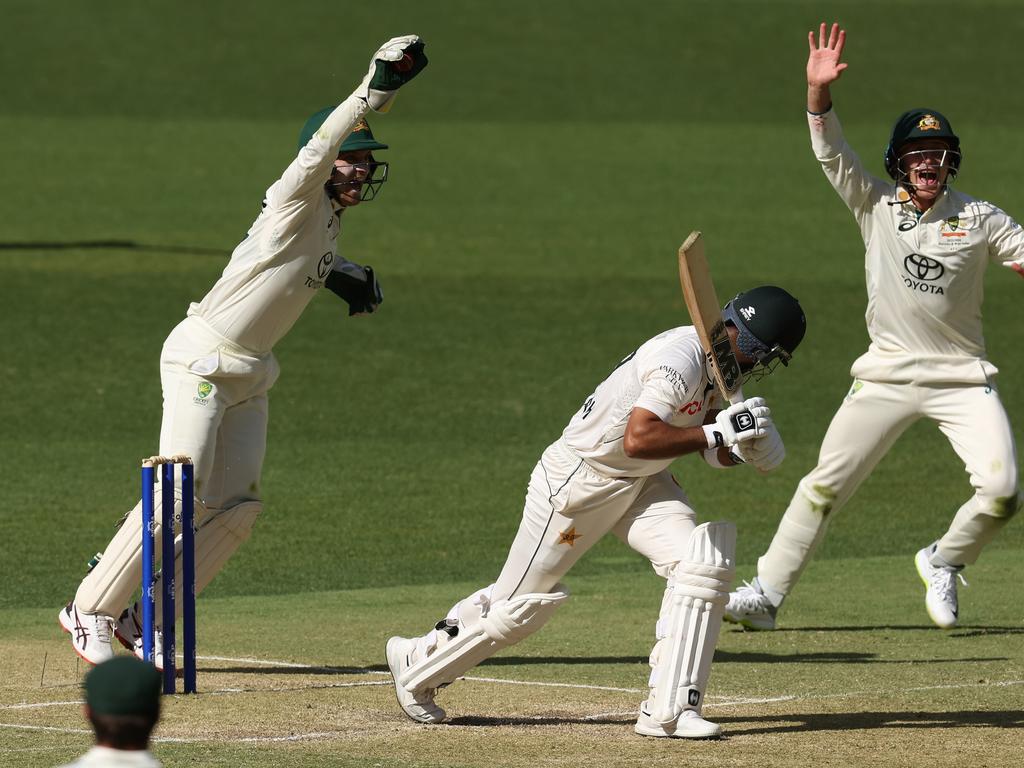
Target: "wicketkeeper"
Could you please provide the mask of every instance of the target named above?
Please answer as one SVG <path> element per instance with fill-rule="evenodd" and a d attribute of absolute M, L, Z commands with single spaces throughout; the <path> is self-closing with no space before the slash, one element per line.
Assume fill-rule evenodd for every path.
<path fill-rule="evenodd" d="M 696 524 L 696 513 L 667 468 L 676 457 L 697 452 L 713 467 L 730 467 L 746 461 L 767 472 L 780 465 L 786 452 L 765 400 L 756 397 L 718 411 L 714 403 L 722 401 L 709 375 L 709 362 L 693 327 L 679 327 L 652 338 L 626 357 L 583 403 L 558 440 L 547 448 L 530 477 L 521 526 L 497 581 L 458 602 L 428 633 L 416 638 L 391 637 L 385 650 L 401 707 L 410 718 L 425 723 L 440 723 L 447 715 L 435 702 L 435 693 L 502 648 L 518 642 L 541 627 L 570 595 L 559 579 L 609 530 L 650 561 L 655 571 L 667 581 L 650 662 L 650 696 L 641 704 L 635 732 L 654 737 L 715 738 L 721 728 L 700 716 L 712 658 L 734 570 L 735 528 L 728 522 Z M 762 286 L 734 297 L 723 312 L 742 372 L 760 377 L 789 359 L 805 333 L 805 318 L 796 299 L 778 287 Z"/>
<path fill-rule="evenodd" d="M 271 349 L 289 330 L 320 288 L 325 287 L 346 301 L 350 315 L 372 314 L 384 299 L 374 270 L 341 257 L 337 243 L 345 210 L 374 198 L 387 178 L 388 165 L 373 154 L 388 147 L 376 140 L 364 116 L 370 111 L 388 112 L 398 89 L 413 78 L 427 65 L 423 41 L 413 35 L 388 40 L 373 56 L 366 76 L 345 102 L 312 115 L 301 132 L 297 156 L 266 193 L 259 216 L 235 250 L 220 279 L 165 340 L 159 364 L 164 402 L 159 451 L 163 455 L 186 454 L 195 464 L 196 592 L 203 590 L 245 539 L 262 509 L 260 479 L 266 441 L 268 393 L 280 371 Z M 128 605 L 141 580 L 141 501 L 123 520 L 117 533 L 59 617 L 78 655 L 94 665 L 112 656 L 111 629 L 121 642 L 142 657 L 139 604 Z M 181 561 L 180 545 L 175 565 L 176 607 L 180 613 Z M 156 495 L 156 520 L 160 520 L 160 494 Z M 163 531 L 156 529 L 157 552 Z M 161 615 L 158 587 L 156 616 Z M 180 519 L 180 499 L 174 514 Z M 155 655 L 160 656 L 160 635 Z"/>
<path fill-rule="evenodd" d="M 857 221 L 866 249 L 868 350 L 852 366 L 853 381 L 822 442 L 817 466 L 801 480 L 767 552 L 759 559 L 757 578 L 731 595 L 725 618 L 758 629 L 772 629 L 784 597 L 789 594 L 833 518 L 905 430 L 923 416 L 935 422 L 963 462 L 974 494 L 959 507 L 946 533 L 916 553 L 916 570 L 927 586 L 925 604 L 933 623 L 946 629 L 958 622 L 957 580 L 1018 509 L 1018 474 L 1014 437 L 995 384 L 996 367 L 987 360 L 981 321 L 984 270 L 992 262 L 1024 274 L 1024 229 L 996 206 L 950 188 L 961 164 L 960 141 L 945 116 L 931 108 L 912 109 L 898 118 L 883 157 L 891 182 L 870 175 L 844 139 L 833 105 L 829 87 L 848 65 L 840 62 L 846 33 L 833 24 L 830 33 L 822 23 L 816 45 L 813 30 L 809 35 L 807 108 L 812 148 L 826 175 Z M 935 506 L 945 506 L 945 499 L 933 499 Z"/>

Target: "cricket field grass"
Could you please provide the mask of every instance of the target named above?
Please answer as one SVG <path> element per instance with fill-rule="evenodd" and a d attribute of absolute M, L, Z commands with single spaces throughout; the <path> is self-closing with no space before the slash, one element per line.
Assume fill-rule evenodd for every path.
<path fill-rule="evenodd" d="M 732 519 L 739 529 L 737 581 L 750 578 L 798 481 L 814 464 L 820 439 L 849 386 L 849 365 L 866 348 L 863 249 L 856 225 L 811 156 L 804 114 L 806 31 L 824 19 L 846 26 L 848 68 L 833 93 L 849 142 L 877 175 L 893 118 L 908 108 L 929 105 L 949 116 L 965 147 L 959 187 L 1024 217 L 1024 101 L 1018 92 L 1022 3 L 768 0 L 683 2 L 400 0 L 384 3 L 187 0 L 177 3 L 0 0 L 5 34 L 0 129 L 4 166 L 0 242 L 0 766 L 55 766 L 85 751 L 91 738 L 81 712 L 82 668 L 55 619 L 137 495 L 139 458 L 154 454 L 161 416 L 157 360 L 162 340 L 216 279 L 293 152 L 305 117 L 351 93 L 378 44 L 397 34 L 422 34 L 431 65 L 397 97 L 392 113 L 369 117 L 392 172 L 379 198 L 345 214 L 341 253 L 378 271 L 386 298 L 380 314 L 353 320 L 333 294 L 319 295 L 276 351 L 283 374 L 271 393 L 263 511 L 251 538 L 198 600 L 199 695 L 168 697 L 153 749 L 166 766 L 912 766 L 1020 766 L 1024 748 L 1024 524 L 1014 519 L 965 574 L 960 627 L 944 633 L 929 624 L 912 555 L 940 535 L 972 489 L 959 459 L 932 423 L 915 424 L 842 511 L 770 634 L 722 630 L 705 713 L 724 727 L 720 743 L 646 739 L 632 734 L 663 587 L 647 563 L 614 539 L 598 542 L 565 579 L 574 596 L 539 633 L 483 665 L 439 695 L 453 721 L 433 728 L 409 722 L 397 707 L 382 653 L 388 636 L 422 634 L 458 599 L 495 578 L 517 527 L 527 479 L 536 460 L 608 370 L 646 338 L 688 320 L 679 290 L 675 252 L 690 230 L 701 229 L 720 298 L 761 283 L 782 285 L 802 301 L 809 332 L 789 368 L 746 390 L 768 398 L 788 452 L 775 474 L 712 470 L 691 456 L 672 467 L 703 520 Z M 985 340 L 1019 444 L 1024 421 L 1022 279 L 994 265 L 985 276 Z"/>

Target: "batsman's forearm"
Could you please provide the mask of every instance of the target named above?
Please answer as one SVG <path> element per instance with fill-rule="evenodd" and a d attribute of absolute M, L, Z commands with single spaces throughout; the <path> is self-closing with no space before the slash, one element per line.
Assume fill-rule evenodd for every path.
<path fill-rule="evenodd" d="M 825 113 L 830 109 L 832 102 L 829 85 L 814 85 L 808 84 L 807 103 L 807 110 L 812 113 L 819 114 Z"/>
<path fill-rule="evenodd" d="M 635 420 L 631 417 L 624 435 L 624 451 L 630 458 L 647 459 L 658 459 L 673 458 L 691 453 L 701 452 L 707 449 L 707 439 L 701 427 L 675 427 L 664 422 L 659 419 L 654 421 L 642 420 Z"/>

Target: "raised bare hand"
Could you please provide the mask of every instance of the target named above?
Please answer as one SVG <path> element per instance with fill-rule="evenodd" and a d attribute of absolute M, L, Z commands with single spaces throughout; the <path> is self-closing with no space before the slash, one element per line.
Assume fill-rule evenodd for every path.
<path fill-rule="evenodd" d="M 826 86 L 838 79 L 848 65 L 840 61 L 845 41 L 846 32 L 840 28 L 838 23 L 833 23 L 830 32 L 826 23 L 822 22 L 818 31 L 818 41 L 815 45 L 815 35 L 813 29 L 808 33 L 809 51 L 807 66 L 807 77 L 808 85 L 812 87 L 821 87 Z"/>

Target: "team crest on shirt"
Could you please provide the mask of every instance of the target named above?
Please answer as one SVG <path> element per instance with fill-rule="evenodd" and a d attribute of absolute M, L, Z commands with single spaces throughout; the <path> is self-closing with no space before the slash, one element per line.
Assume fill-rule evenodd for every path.
<path fill-rule="evenodd" d="M 948 250 L 958 250 L 970 244 L 971 240 L 970 232 L 972 228 L 970 224 L 971 220 L 969 213 L 966 219 L 958 214 L 949 217 L 939 223 L 939 231 L 938 244 Z"/>
<path fill-rule="evenodd" d="M 941 122 L 931 114 L 925 114 L 920 120 L 918 124 L 918 130 L 924 131 L 935 130 L 941 130 Z"/>

